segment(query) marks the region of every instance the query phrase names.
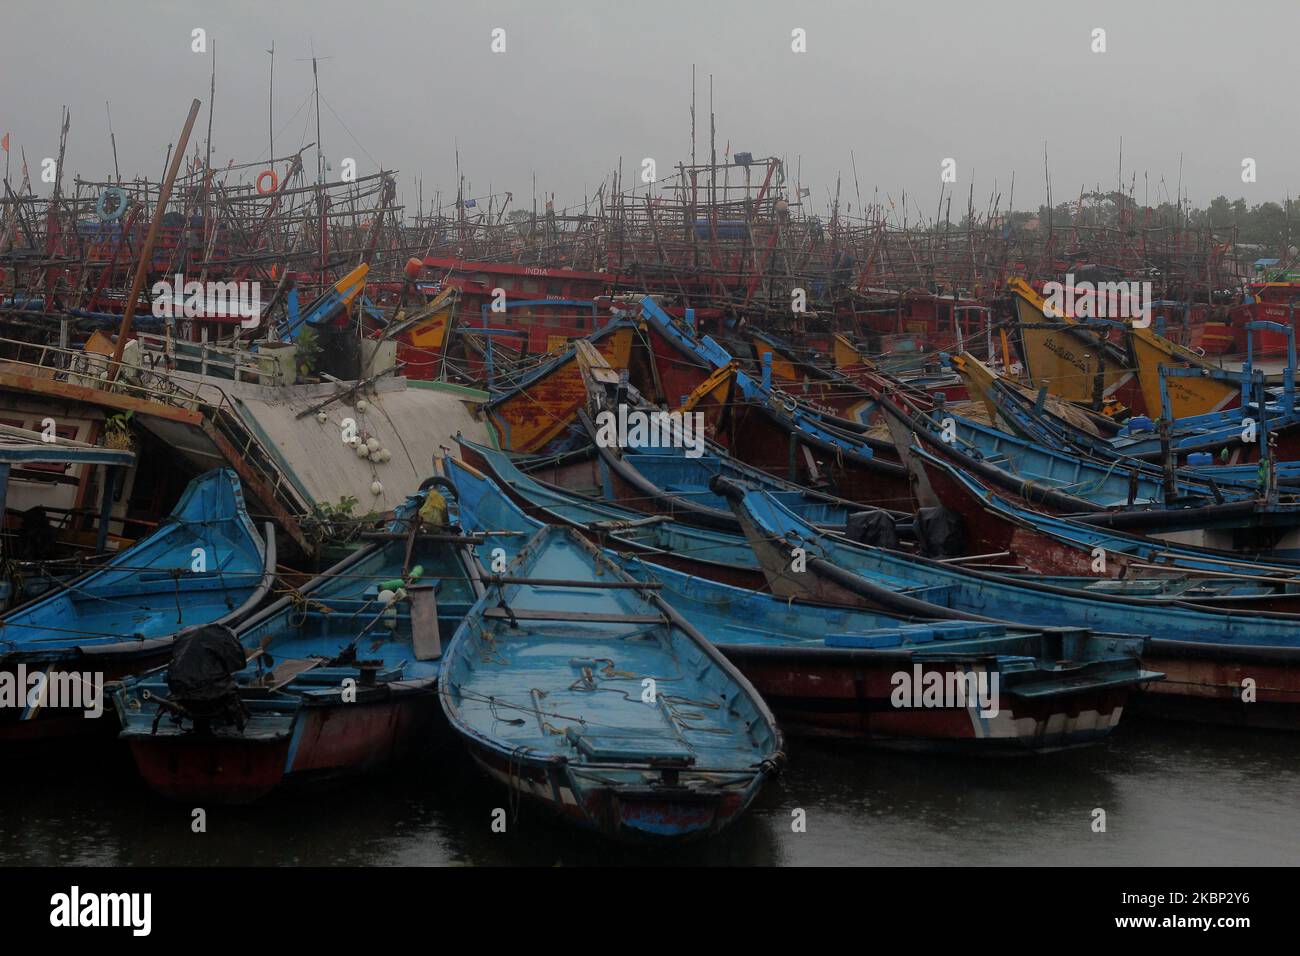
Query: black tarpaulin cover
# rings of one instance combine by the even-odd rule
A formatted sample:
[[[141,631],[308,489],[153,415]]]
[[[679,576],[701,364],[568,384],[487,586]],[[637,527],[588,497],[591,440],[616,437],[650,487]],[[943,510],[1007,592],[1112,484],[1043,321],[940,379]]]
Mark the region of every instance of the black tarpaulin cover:
[[[238,691],[233,675],[243,669],[246,662],[245,651],[233,631],[225,625],[213,623],[183,632],[175,644],[167,674],[167,683],[172,695],[177,699],[195,701],[216,701]]]

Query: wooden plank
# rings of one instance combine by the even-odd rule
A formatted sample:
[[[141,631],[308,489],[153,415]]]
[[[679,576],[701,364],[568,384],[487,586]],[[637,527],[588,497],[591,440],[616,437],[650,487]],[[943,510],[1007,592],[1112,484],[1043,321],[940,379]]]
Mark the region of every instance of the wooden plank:
[[[0,388],[31,394],[38,394],[60,399],[84,402],[130,411],[192,425],[199,425],[203,418],[201,413],[149,400],[141,399],[115,392],[46,379],[37,376],[0,371]]]
[[[484,579],[487,584],[517,584],[542,587],[564,587],[606,589],[660,589],[664,586],[659,582],[621,581],[593,581],[560,579],[520,577],[492,575]]]
[[[267,690],[275,690],[289,683],[297,677],[323,663],[323,659],[317,658],[311,659],[293,659],[283,660],[278,663],[270,670],[263,673],[259,679],[250,683],[250,687]]]
[[[497,607],[485,609],[484,616],[488,618],[503,619],[592,623],[612,623],[653,624],[666,623],[666,619],[659,615],[627,615],[540,609],[520,609],[512,607],[508,609]]]
[[[421,661],[436,660],[442,656],[442,652],[435,589],[433,585],[412,585],[407,589],[410,601],[412,634],[412,643],[416,659]]]

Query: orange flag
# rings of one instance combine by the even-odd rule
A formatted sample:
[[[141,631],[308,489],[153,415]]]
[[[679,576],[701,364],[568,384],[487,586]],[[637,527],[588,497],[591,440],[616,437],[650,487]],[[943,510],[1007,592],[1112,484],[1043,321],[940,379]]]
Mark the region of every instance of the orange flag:
[[[9,151],[9,135],[7,132],[0,140],[0,145],[6,153]]]

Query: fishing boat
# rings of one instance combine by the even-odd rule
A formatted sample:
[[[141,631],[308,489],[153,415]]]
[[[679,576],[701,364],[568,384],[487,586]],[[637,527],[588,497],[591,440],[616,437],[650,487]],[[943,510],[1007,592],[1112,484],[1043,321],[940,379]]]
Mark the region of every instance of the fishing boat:
[[[539,522],[573,526],[603,547],[652,556],[651,560],[693,574],[743,587],[763,588],[766,581],[743,536],[673,521],[667,515],[651,515],[578,495],[540,479],[548,476],[544,462],[528,460],[532,471],[525,473],[508,453],[458,437],[461,458],[490,476],[520,509]],[[564,468],[562,457],[558,467]]]
[[[1038,753],[1096,742],[1113,729],[1134,686],[1160,677],[1138,666],[1143,640],[1060,628],[1026,628],[924,619],[778,598],[771,595],[717,583],[616,551],[604,554],[636,579],[660,586],[663,597],[743,672],[771,705],[786,731],[796,735],[846,739],[898,750],[987,753]],[[454,459],[446,465],[457,492],[457,518],[463,529],[510,553],[542,526],[525,516],[489,477]],[[984,690],[938,703],[916,705],[900,688],[928,684],[944,687],[977,686]]]
[[[864,510],[861,505],[798,485],[739,462],[705,438],[703,431],[690,426],[691,420],[650,406],[626,383],[606,389],[595,372],[609,373],[613,370],[589,368],[589,362],[602,360],[597,353],[578,353],[589,382],[588,407],[577,412],[577,420],[587,438],[589,453],[540,458],[535,470],[544,470],[550,483],[651,514],[665,515],[690,523],[731,532],[740,531],[730,510],[707,486],[714,475],[724,474],[765,488],[819,526],[843,528],[850,514]],[[608,428],[630,420],[653,423],[654,428],[628,429]]]
[[[703,413],[708,436],[737,460],[776,477],[862,504],[880,507],[911,507],[905,471],[895,458],[891,443],[866,436],[862,423],[823,415],[774,385],[771,352],[764,354],[758,379],[744,371],[729,351],[709,336],[697,338],[679,324],[672,321],[650,296],[640,300],[642,321],[692,359],[695,366],[716,371],[689,393],[682,393],[681,411]]]
[[[440,526],[434,495],[422,491],[401,505],[388,531],[311,581],[264,609],[234,631],[222,628],[193,632],[191,648],[178,647],[166,669],[123,683],[113,699],[124,726],[120,737],[129,745],[142,778],[155,791],[174,800],[249,803],[280,789],[323,784],[384,767],[414,752],[427,738],[437,713],[435,690],[443,647],[481,593],[464,538]],[[195,674],[195,660],[210,665]]]
[[[909,460],[919,468],[917,498],[928,506],[941,506],[960,516],[966,548],[991,560],[997,558],[1043,582],[1098,593],[1132,594],[1246,611],[1300,612],[1300,563],[1264,556],[1199,548],[1106,529],[1020,506],[986,488],[971,476],[915,444],[909,450]]]
[[[600,325],[603,317],[596,301],[607,293],[613,276],[503,262],[472,261],[455,256],[427,256],[407,260],[402,272],[407,292],[433,298],[383,329],[383,338],[397,341],[397,358],[405,364],[407,378],[430,379],[459,375],[472,382],[495,387],[508,376],[511,364],[526,354],[541,355],[567,345],[568,339],[584,337]]]
[[[783,761],[781,733],[762,698],[743,677],[682,615],[657,595],[653,585],[632,578],[573,529],[547,526],[531,537],[504,573],[485,578],[486,594],[466,616],[448,649],[438,694],[448,720],[483,770],[517,796],[538,802],[578,826],[619,841],[665,843],[717,834],[740,816]]]
[[[574,419],[585,398],[586,393],[578,364],[576,347],[572,347],[550,359],[516,383],[513,388],[489,402],[484,410],[500,446],[516,451],[533,453],[560,450],[572,445],[574,439],[571,433]],[[626,368],[630,358],[634,329],[630,322],[615,321],[590,337],[589,344],[616,367]]]
[[[74,439],[81,423],[68,423],[49,441],[48,432],[0,422],[0,568],[0,614],[84,573],[109,551],[117,551],[134,543],[129,537],[110,535],[115,491],[123,485],[135,464],[136,454],[129,449],[111,448]],[[71,507],[84,487],[87,491],[94,476],[99,478],[101,504],[97,526],[93,530],[80,528]],[[68,480],[66,484],[38,480],[52,474]],[[10,508],[19,514],[11,530],[8,520]],[[40,425],[45,411],[31,424]],[[93,549],[88,556],[83,549]]]
[[[268,592],[275,575],[275,541],[270,524],[260,535],[246,512],[239,480],[230,469],[216,469],[192,480],[166,521],[154,532],[108,562],[0,618],[0,741],[75,735],[109,727],[113,721],[88,719],[88,711],[105,709],[104,685],[166,661],[179,632],[191,627],[214,624],[233,625],[252,612]]]
[[[1214,368],[1195,352],[1160,335],[1148,327],[1138,327],[1130,323],[1124,330],[1147,412],[1154,416],[1167,406],[1173,419],[1218,412],[1241,402],[1240,390],[1235,383],[1211,372]],[[1196,370],[1199,374],[1174,378],[1163,375],[1164,369],[1179,366]]]
[[[487,475],[520,511],[541,522],[570,525],[603,547],[708,580],[752,590],[766,590],[766,578],[743,536],[673,521],[666,516],[646,516],[584,497],[538,480],[547,474],[543,462],[522,460],[531,470],[526,474],[510,454],[460,438],[461,460]],[[1063,540],[1060,552],[1048,555],[1060,564],[1045,564],[1043,572],[1052,574],[1052,584],[1079,590],[1100,590],[1109,586],[1117,591],[1218,605],[1218,595],[1230,603],[1239,600],[1259,609],[1290,610],[1290,597],[1280,592],[1274,595],[1277,606],[1264,599],[1265,588],[1248,584],[1235,585],[1200,577],[1172,577],[1157,565],[1147,570],[1138,561],[1146,551],[1134,551],[1134,562],[1124,581],[1110,583],[1096,574],[1092,550],[1100,540],[1122,542],[1131,536],[1079,524],[1081,555],[1070,552],[1071,539]],[[998,546],[984,545],[979,524],[964,524],[977,511],[960,508],[954,503],[952,510],[960,511],[965,548],[960,555],[933,555],[965,567],[1022,572],[1031,570],[1023,564],[1022,552],[998,538]],[[926,536],[917,541],[916,516],[899,517],[897,527],[860,526],[852,540],[924,551]],[[1188,547],[1189,560],[1177,567],[1199,568],[1196,558],[1210,553]],[[1150,541],[1158,555],[1178,550],[1178,546]],[[1120,574],[1125,570],[1125,552],[1117,546],[1115,560]],[[1232,562],[1205,564],[1206,573],[1211,575]],[[1074,525],[1066,520],[1043,515],[1058,524]],[[790,507],[780,495],[772,497]]]
[[[898,614],[1042,626],[1068,625],[1151,637],[1142,664],[1168,677],[1144,690],[1140,703],[1147,709],[1184,719],[1294,730],[1300,727],[1300,619],[1293,615],[1261,612],[1251,614],[1132,596],[1083,592],[853,543],[819,531],[761,493],[719,478],[714,487],[728,496],[764,569],[772,592],[778,596],[870,607]]]
[[[991,484],[1028,501],[1037,501],[1066,514],[1117,508],[1146,507],[1254,499],[1258,487],[1228,483],[1213,486],[1193,473],[1177,470],[1169,475],[1147,463],[1131,459],[1102,462],[1053,446],[1040,444],[939,408],[928,416],[912,414],[887,404],[886,412],[912,431],[929,447],[941,442],[965,460],[966,468]]]
[[[868,506],[887,508],[910,508],[910,495],[904,471],[887,440],[869,437],[862,428],[840,419],[828,419],[789,396],[772,390],[766,381],[756,381],[736,367],[729,369],[731,385],[714,416],[705,411],[710,437],[737,459],[777,477]]]
[[[695,524],[735,532],[739,530],[731,511],[706,488],[712,476],[723,472],[764,486],[818,523],[842,526],[851,510],[859,510],[853,503],[798,487],[729,459],[719,447],[710,444],[694,419],[679,412],[669,413],[652,405],[586,341],[575,343],[575,357],[584,385],[586,407],[576,410],[577,425],[585,438],[587,453],[538,457],[551,483],[570,488],[651,514],[666,515]]]
[[[1048,302],[1046,298],[1021,278],[1011,278],[1007,286],[1018,328],[1020,349],[1024,362],[1025,384],[1035,387],[1046,386],[1051,394],[1099,412],[1109,404],[1116,403],[1139,412],[1151,412],[1142,403],[1142,393],[1124,348],[1107,338],[1105,332],[1087,328]]]
[[[799,398],[804,404],[840,418],[866,424],[875,403],[872,393],[817,355],[805,357],[790,343],[771,333],[756,329],[746,330],[724,337],[728,350],[749,370],[756,373],[765,366],[769,368],[774,383],[784,391]]]
[[[1080,427],[1079,410],[1056,401],[1056,408],[1045,407],[1045,388],[1033,400],[1017,385],[992,373],[969,355],[953,357],[952,362],[966,374],[984,379],[981,393],[992,418],[1020,437],[1059,448],[1072,448],[1089,457],[1132,465],[1132,459],[1161,463],[1168,458],[1185,460],[1187,470],[1203,480],[1212,478],[1221,485],[1254,482],[1254,470],[1241,464],[1259,460],[1260,449],[1272,442],[1275,458],[1290,459],[1296,454],[1297,417],[1295,412],[1293,375],[1288,372],[1281,394],[1275,399],[1255,383],[1249,389],[1243,384],[1243,403],[1232,409],[1176,418],[1166,409],[1158,423],[1146,416],[1134,416],[1108,434]],[[1162,371],[1170,384],[1187,378],[1182,368]],[[1082,421],[1094,423],[1101,417],[1093,416]],[[1230,463],[1224,466],[1211,464],[1216,460]],[[1061,413],[1067,408],[1070,420]],[[1243,382],[1252,383],[1248,373]]]
[[[1118,460],[1108,464],[1040,445],[951,414],[929,418],[887,406],[897,447],[915,437],[927,450],[1019,504],[1065,516],[1094,525],[1148,535],[1195,534],[1199,546],[1220,547],[1219,540],[1247,549],[1257,548],[1283,558],[1294,557],[1295,545],[1291,531],[1300,525],[1300,501],[1295,494],[1278,494],[1285,489],[1198,481],[1197,474],[1170,468],[1157,480],[1143,463],[1133,460],[1126,466]]]

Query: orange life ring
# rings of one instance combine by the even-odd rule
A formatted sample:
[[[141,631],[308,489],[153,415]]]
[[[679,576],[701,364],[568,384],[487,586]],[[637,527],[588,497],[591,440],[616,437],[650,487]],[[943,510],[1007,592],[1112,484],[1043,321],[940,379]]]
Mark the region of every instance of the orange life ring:
[[[273,169],[267,169],[260,173],[256,181],[257,190],[259,194],[266,195],[275,191],[278,187],[278,176]],[[269,177],[270,179],[270,188],[263,189],[263,181]]]

